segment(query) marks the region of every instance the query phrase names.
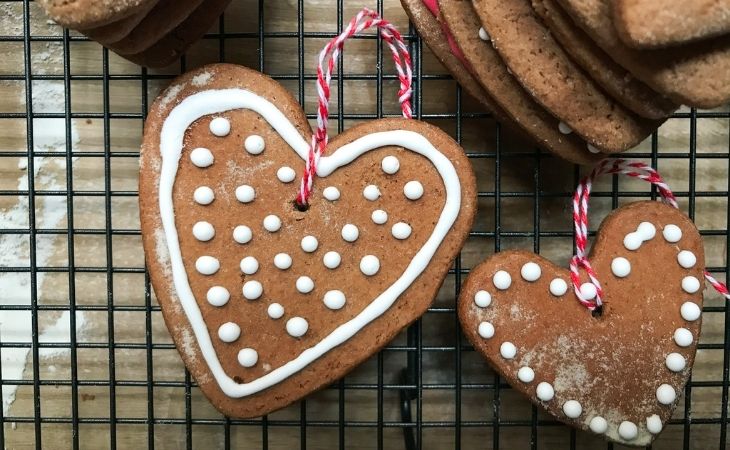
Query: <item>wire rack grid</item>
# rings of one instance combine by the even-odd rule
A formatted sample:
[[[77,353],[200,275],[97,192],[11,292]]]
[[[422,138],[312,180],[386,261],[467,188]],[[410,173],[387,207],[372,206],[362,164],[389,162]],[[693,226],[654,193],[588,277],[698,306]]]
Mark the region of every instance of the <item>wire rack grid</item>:
[[[153,72],[133,66],[79,35],[49,24],[36,4],[27,0],[0,0],[0,190],[0,345],[3,401],[0,441],[4,448],[434,448],[618,448],[559,424],[514,393],[476,354],[462,336],[453,304],[468,270],[492,252],[517,247],[532,249],[563,264],[573,251],[569,199],[582,170],[548,155],[500,127],[484,109],[466,96],[438,64],[410,25],[397,0],[360,1],[234,1],[216,27],[174,67]],[[400,27],[411,47],[416,74],[414,106],[417,117],[442,127],[462,144],[472,161],[478,178],[480,212],[470,237],[430,311],[372,359],[339,382],[293,406],[260,419],[238,420],[221,416],[206,402],[180,360],[165,328],[143,262],[137,213],[136,169],[141,128],[150,100],[177,74],[206,62],[225,61],[255,67],[282,82],[301,100],[310,119],[315,119],[315,53],[363,6],[372,7]],[[724,107],[714,111],[680,110],[654,135],[629,155],[659,167],[706,239],[708,268],[722,280],[727,276],[728,166],[730,159],[730,111]],[[653,448],[727,448],[730,341],[729,310],[722,299],[708,291],[696,368],[673,420]],[[357,122],[399,115],[395,95],[397,79],[378,37],[370,34],[349,42],[337,76],[331,120],[339,132]],[[594,194],[593,224],[619,205],[642,198],[656,198],[656,192],[640,183],[614,177],[598,183]]]

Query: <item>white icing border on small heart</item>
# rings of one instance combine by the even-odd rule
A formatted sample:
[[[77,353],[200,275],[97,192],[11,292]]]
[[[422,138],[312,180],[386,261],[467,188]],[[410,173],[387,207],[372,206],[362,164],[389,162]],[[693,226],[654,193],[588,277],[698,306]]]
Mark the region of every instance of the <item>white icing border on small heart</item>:
[[[320,159],[317,169],[318,176],[325,177],[369,151],[386,146],[399,146],[422,155],[431,161],[444,182],[446,197],[445,204],[432,234],[411,261],[401,276],[354,318],[338,327],[314,346],[305,350],[294,359],[258,378],[246,383],[237,383],[225,373],[214,349],[206,326],[189,284],[181,254],[175,221],[172,194],[186,130],[196,120],[204,116],[236,109],[250,109],[262,116],[304,161],[308,156],[310,146],[296,128],[276,106],[264,98],[250,91],[235,88],[202,91],[185,98],[170,112],[163,124],[160,136],[160,149],[162,160],[159,184],[159,206],[163,229],[166,239],[175,290],[194,333],[204,359],[222,391],[230,397],[239,398],[254,394],[278,383],[301,370],[330,350],[348,340],[364,327],[384,313],[427,267],[436,251],[458,217],[461,204],[461,183],[452,162],[439,151],[421,134],[406,130],[395,130],[373,133],[359,138],[337,149]]]

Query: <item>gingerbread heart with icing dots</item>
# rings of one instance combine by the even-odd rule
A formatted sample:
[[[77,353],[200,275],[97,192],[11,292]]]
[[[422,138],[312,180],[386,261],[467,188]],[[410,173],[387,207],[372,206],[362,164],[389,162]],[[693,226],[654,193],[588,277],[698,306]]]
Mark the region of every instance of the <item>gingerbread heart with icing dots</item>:
[[[319,163],[308,210],[302,211],[293,206],[310,146],[311,129],[297,101],[277,82],[257,72],[233,65],[215,64],[181,76],[155,100],[145,125],[140,172],[140,202],[143,240],[152,283],[168,327],[185,363],[207,397],[223,414],[239,417],[259,416],[285,406],[338,379],[373,354],[426,311],[465,240],[474,217],[476,205],[475,181],[470,163],[457,143],[437,128],[416,120],[382,119],[356,126],[332,139]]]
[[[459,317],[465,334],[475,347],[514,388],[561,421],[620,443],[639,446],[648,445],[661,430],[674,411],[693,364],[701,322],[703,266],[704,256],[700,235],[691,220],[678,210],[661,203],[647,201],[634,203],[612,212],[601,225],[589,259],[603,288],[604,312],[596,317],[577,300],[571,286],[569,272],[535,254],[523,251],[508,251],[496,254],[475,268],[464,283],[459,300]]]

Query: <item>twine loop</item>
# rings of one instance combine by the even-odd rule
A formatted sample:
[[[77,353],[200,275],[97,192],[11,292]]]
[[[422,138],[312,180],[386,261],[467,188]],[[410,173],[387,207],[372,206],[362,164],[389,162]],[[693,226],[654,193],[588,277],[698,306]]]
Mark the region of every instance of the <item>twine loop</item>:
[[[643,180],[657,187],[659,193],[663,202],[675,208],[679,208],[675,197],[668,185],[657,171],[648,165],[642,162],[619,159],[604,159],[585,177],[580,181],[573,198],[573,216],[575,231],[575,242],[576,252],[570,262],[570,274],[572,284],[577,300],[596,315],[601,315],[604,295],[596,273],[586,255],[586,250],[588,239],[588,206],[593,182],[599,175],[614,174],[620,174]],[[717,280],[706,271],[704,275],[707,281],[721,294],[727,299],[730,299],[730,294],[726,285]],[[584,269],[595,290],[595,296],[582,293],[580,271]]]
[[[305,163],[305,167],[296,201],[297,205],[306,207],[311,193],[318,161],[325,151],[328,141],[327,127],[328,123],[330,91],[332,73],[336,66],[346,40],[359,33],[372,27],[376,27],[380,35],[390,49],[400,83],[398,98],[404,118],[412,118],[411,98],[412,92],[412,76],[411,59],[407,46],[398,30],[389,22],[381,17],[373,10],[364,7],[349,23],[342,33],[328,42],[319,54],[317,70],[317,91],[318,97],[317,120],[317,129],[313,135],[309,154]]]

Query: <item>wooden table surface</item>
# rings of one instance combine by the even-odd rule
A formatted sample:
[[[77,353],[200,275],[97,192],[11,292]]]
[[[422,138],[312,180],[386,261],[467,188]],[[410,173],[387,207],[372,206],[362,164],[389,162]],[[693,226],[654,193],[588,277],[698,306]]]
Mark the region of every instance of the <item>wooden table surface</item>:
[[[190,386],[153,297],[145,297],[144,257],[140,241],[137,199],[138,152],[144,108],[181,68],[180,64],[147,73],[92,42],[72,39],[65,54],[62,39],[34,40],[30,43],[31,105],[27,103],[24,63],[23,1],[0,1],[0,191],[0,226],[0,267],[29,267],[32,258],[42,270],[35,274],[35,286],[28,272],[0,272],[0,305],[29,305],[34,298],[42,309],[37,313],[39,342],[65,344],[40,346],[38,361],[42,448],[71,448],[73,441],[72,409],[79,415],[78,442],[81,448],[146,448],[151,440],[158,449],[223,447],[227,440],[236,448],[297,448],[305,441],[308,448],[377,448],[379,438],[387,449],[405,448],[401,428],[389,424],[378,437],[379,393],[382,397],[382,420],[387,424],[400,422],[398,390],[390,387],[406,363],[405,332],[388,349],[353,371],[343,382],[268,417],[268,428],[258,420],[227,425],[196,388]],[[417,90],[422,114],[458,139],[472,158],[481,195],[474,231],[483,232],[468,239],[457,268],[465,272],[499,247],[533,249],[536,241],[542,254],[566,265],[572,251],[569,197],[578,175],[576,167],[543,154],[518,137],[501,131],[479,104],[459,93],[440,65],[425,46],[415,68],[422,77]],[[497,441],[502,449],[530,448],[533,408],[508,388],[493,389],[496,376],[462,339],[453,310],[457,277],[450,275],[433,306],[437,307],[419,322],[423,386],[421,408],[423,449],[492,448]],[[707,266],[725,267],[727,242],[729,130],[728,107],[717,110],[726,117],[680,117],[671,119],[636,150],[647,161],[655,143],[659,168],[706,236]],[[303,45],[303,102],[307,113],[315,113],[314,58],[327,39],[314,35],[299,40],[296,0],[263,1],[263,31],[291,33],[259,40],[259,5],[250,0],[233,0],[223,23],[226,39],[208,38],[196,44],[187,55],[187,69],[222,59],[260,69],[271,75],[295,75],[281,81],[299,96],[299,44]],[[723,360],[728,333],[724,300],[707,289],[701,344],[692,378],[691,405],[681,400],[675,420],[655,443],[654,449],[694,448],[718,448],[723,387],[728,382]],[[0,341],[25,345],[2,347],[2,380],[5,447],[9,449],[35,448],[34,409],[34,351],[30,351],[32,316],[27,310],[0,312]],[[344,80],[344,105],[338,105],[336,86],[332,110],[349,114],[398,113],[393,79],[382,84],[383,110],[379,112],[375,79]],[[567,449],[574,438],[578,449],[605,448],[602,439],[571,430],[536,412],[539,425],[534,432],[538,448]],[[596,191],[618,193],[592,200],[592,228],[617,204],[633,201],[650,191],[638,180],[598,181]],[[375,40],[349,41],[344,58],[344,73],[376,75]],[[305,1],[303,31],[336,33],[337,9],[331,0]],[[62,37],[62,30],[44,17],[36,3],[28,3],[30,35]],[[29,226],[28,176],[32,173],[34,189],[35,228],[61,231],[38,234],[32,253]],[[382,1],[384,15],[405,33],[409,23],[397,0]],[[40,153],[29,170],[26,113],[32,110],[33,149]],[[378,7],[375,1],[345,1],[342,16],[346,21],[363,6]],[[76,304],[75,333],[71,332],[69,305]],[[73,354],[68,348],[72,333],[79,344]],[[538,224],[541,239],[514,234],[534,233]],[[394,74],[386,54],[383,73]],[[342,419],[360,425],[337,427]],[[348,128],[357,121],[348,118],[341,125]],[[80,381],[75,396],[70,380]],[[72,74],[67,91],[63,74]],[[503,425],[494,427],[497,410]],[[73,116],[64,118],[67,103]],[[545,236],[554,231],[566,232],[559,236]],[[691,203],[687,192],[698,192]]]

